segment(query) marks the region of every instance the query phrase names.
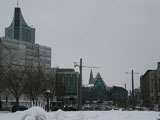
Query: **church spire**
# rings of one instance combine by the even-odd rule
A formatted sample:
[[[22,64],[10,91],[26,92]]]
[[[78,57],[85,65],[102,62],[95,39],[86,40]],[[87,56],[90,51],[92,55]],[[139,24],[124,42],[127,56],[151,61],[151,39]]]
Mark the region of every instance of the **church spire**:
[[[91,69],[89,81],[89,84],[94,84],[94,80],[93,76],[92,69]]]

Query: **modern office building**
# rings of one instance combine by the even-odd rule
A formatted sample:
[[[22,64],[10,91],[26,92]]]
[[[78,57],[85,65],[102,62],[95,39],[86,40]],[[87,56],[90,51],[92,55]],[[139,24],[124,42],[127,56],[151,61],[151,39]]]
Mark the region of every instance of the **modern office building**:
[[[46,74],[45,73],[46,83],[47,81],[47,74],[49,74],[51,69],[51,48],[49,47],[37,44],[35,44],[35,28],[28,26],[23,17],[20,8],[15,8],[14,16],[11,24],[9,27],[5,28],[5,37],[1,37],[0,40],[0,66],[2,71],[2,68],[5,68],[5,70],[19,69],[20,72],[22,68],[32,68],[32,70],[38,70],[40,67]],[[2,107],[10,107],[15,104],[15,99],[12,94],[8,92],[7,95],[4,91],[0,96],[1,100],[3,103]],[[20,97],[19,102],[20,100],[20,105],[23,103],[25,103],[25,105],[30,102],[29,98],[24,94],[23,93]],[[42,98],[41,98],[39,102],[42,101],[44,102]]]
[[[21,10],[20,8],[15,8],[14,15],[12,22],[9,27],[5,28],[5,37],[12,38],[10,39],[15,39],[20,41],[24,41],[32,43],[35,43],[35,28],[33,28],[30,26],[28,26],[24,19],[22,15]]]
[[[3,37],[0,39],[1,49],[1,54],[2,52],[1,58],[3,58],[2,63],[2,65],[7,66],[7,65],[22,66],[30,66],[34,68],[40,67],[45,69],[46,70],[51,68],[51,48],[49,47],[37,44],[35,44],[35,28],[30,28],[32,27],[28,26],[24,19],[22,15],[21,10],[18,6],[16,9],[15,7],[14,16],[11,24],[9,27],[5,28],[5,37]]]
[[[64,99],[66,103],[72,102],[75,103],[77,102],[77,98],[78,86],[79,73],[77,72],[73,69],[63,69],[57,68],[56,75],[56,94],[57,98],[59,97],[60,99],[60,97]]]

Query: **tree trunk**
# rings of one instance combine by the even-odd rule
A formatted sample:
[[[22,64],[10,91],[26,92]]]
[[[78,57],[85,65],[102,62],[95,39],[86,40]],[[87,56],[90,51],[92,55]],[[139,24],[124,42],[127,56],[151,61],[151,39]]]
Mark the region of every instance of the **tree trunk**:
[[[32,98],[33,105],[32,108],[35,104],[35,100],[33,96]]]
[[[19,102],[19,97],[16,97],[16,107],[18,110]]]
[[[0,111],[2,110],[2,106],[1,95],[1,91],[0,93]]]

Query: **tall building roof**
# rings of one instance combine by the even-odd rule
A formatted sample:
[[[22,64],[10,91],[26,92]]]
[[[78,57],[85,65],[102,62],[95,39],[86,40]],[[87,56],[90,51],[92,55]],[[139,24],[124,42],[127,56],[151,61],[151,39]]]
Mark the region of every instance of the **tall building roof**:
[[[96,79],[100,78],[101,80],[102,78],[99,72],[98,72],[95,78]]]
[[[89,84],[94,84],[95,81],[94,80],[92,70],[92,68],[90,72]]]
[[[59,68],[58,67],[57,72],[74,72],[76,71],[72,68]]]
[[[28,42],[35,43],[35,28],[30,28],[32,27],[28,26],[24,19],[22,15],[21,10],[19,7],[16,7],[14,12],[14,16],[11,24],[9,27],[5,28],[5,37],[12,38],[10,39],[15,39],[20,41],[24,41]]]
[[[106,90],[107,87],[101,76],[99,72],[98,72],[95,78],[95,81],[94,86],[97,87],[99,85],[105,88]]]

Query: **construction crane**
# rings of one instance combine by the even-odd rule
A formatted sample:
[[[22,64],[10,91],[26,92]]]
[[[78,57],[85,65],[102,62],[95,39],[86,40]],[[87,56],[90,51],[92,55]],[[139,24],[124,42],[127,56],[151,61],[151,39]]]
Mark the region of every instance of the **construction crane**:
[[[88,66],[83,66],[81,67],[90,68],[94,68],[99,69],[100,67]],[[77,63],[79,62],[74,62],[74,67],[78,67],[81,66]]]
[[[78,107],[81,111],[82,107],[82,67],[89,68],[97,68],[97,69],[101,67],[86,66],[83,66],[82,63],[82,58],[80,58],[80,63],[78,62],[74,62],[74,67],[79,67],[80,73],[80,75],[78,83]]]

